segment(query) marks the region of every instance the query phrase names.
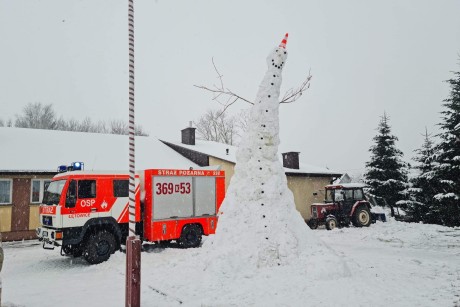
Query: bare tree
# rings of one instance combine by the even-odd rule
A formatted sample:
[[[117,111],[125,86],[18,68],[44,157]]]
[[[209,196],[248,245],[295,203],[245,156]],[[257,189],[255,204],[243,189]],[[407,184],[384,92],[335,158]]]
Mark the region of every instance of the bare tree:
[[[56,116],[52,106],[52,104],[44,105],[40,103],[30,103],[24,107],[22,115],[16,115],[15,126],[18,127],[23,128],[44,129],[48,129],[52,130],[56,129]]]
[[[236,123],[238,132],[238,136],[241,137],[245,131],[246,132],[248,130],[250,121],[250,110],[248,109],[242,109],[236,116]]]
[[[5,125],[5,124],[4,120],[0,118],[0,127],[4,127]]]
[[[210,87],[199,85],[193,85],[196,87],[213,93],[213,98],[211,99],[222,105],[223,109],[221,114],[225,112],[228,108],[239,100],[246,102],[252,105],[255,103],[237,94],[228,88],[225,87],[223,81],[223,76],[218,70],[212,58],[212,62],[216,73],[219,80],[219,85],[214,85]],[[312,77],[309,71],[308,75],[299,87],[290,89],[285,93],[283,97],[279,103],[291,103],[296,101],[302,96],[303,92],[307,90],[310,86],[310,82]]]
[[[9,119],[8,120],[6,124],[7,127],[13,127],[13,123],[11,118]]]
[[[78,130],[76,131],[85,132],[93,132],[93,125],[92,121],[89,117],[85,117],[79,125]]]
[[[112,134],[127,134],[128,130],[128,126],[126,121],[118,120],[112,120],[109,125],[109,132]]]
[[[214,141],[223,143],[233,145],[237,134],[237,126],[233,117],[228,117],[226,114],[219,110],[212,110],[210,109],[195,122],[194,123],[197,129],[198,137],[205,140]]]
[[[120,120],[113,120],[109,123],[109,127],[108,132],[112,134],[116,134],[127,135],[129,134],[129,128],[128,124],[124,121]],[[148,136],[148,133],[144,131],[143,127],[139,125],[135,125],[135,135],[138,136]]]
[[[94,125],[93,132],[98,133],[108,133],[108,128],[107,130],[106,123],[104,121],[100,120]]]
[[[79,126],[80,124],[77,120],[72,118],[66,122],[66,130],[69,131],[78,131]]]
[[[121,120],[112,120],[107,126],[107,123],[101,120],[97,122],[93,122],[91,118],[85,117],[81,122],[75,119],[65,120],[62,116],[58,118],[53,109],[52,104],[46,105],[39,103],[29,103],[23,110],[22,115],[16,115],[15,127],[41,129],[83,132],[121,134],[128,135],[128,127],[127,123]],[[148,136],[148,133],[141,127],[143,126],[136,125],[135,130],[135,134],[139,136]],[[10,118],[6,124],[9,127],[14,126]],[[4,121],[0,118],[0,127],[5,125]]]
[[[61,130],[65,131],[69,129],[67,129],[67,124],[65,120],[64,120],[62,116],[56,120],[56,130]]]
[[[144,129],[141,125],[135,125],[135,135],[138,136],[149,136],[149,135]]]

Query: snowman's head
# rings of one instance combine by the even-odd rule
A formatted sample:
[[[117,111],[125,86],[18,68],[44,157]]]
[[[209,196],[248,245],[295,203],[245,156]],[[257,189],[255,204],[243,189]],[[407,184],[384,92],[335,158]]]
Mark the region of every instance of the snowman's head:
[[[267,58],[267,65],[272,69],[281,70],[284,66],[285,62],[287,58],[287,53],[286,46],[288,34],[286,34],[280,45],[278,47],[274,48]]]
[[[286,49],[279,47],[277,47],[271,52],[267,58],[267,64],[270,70],[270,68],[280,70],[284,67],[285,62],[287,58],[287,53]]]

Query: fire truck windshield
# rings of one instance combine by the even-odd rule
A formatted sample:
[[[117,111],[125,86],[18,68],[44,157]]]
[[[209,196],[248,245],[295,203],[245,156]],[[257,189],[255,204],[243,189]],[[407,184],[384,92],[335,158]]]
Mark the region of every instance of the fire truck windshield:
[[[49,185],[47,189],[44,194],[42,203],[48,205],[58,204],[59,203],[61,194],[64,186],[66,182],[66,180],[59,180],[57,181],[52,181]]]

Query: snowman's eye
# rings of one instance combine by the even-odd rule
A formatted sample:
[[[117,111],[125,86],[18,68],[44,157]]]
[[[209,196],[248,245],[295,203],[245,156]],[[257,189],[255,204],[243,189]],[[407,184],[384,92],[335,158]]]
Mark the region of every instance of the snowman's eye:
[[[288,53],[286,52],[285,50],[284,54]]]
[[[278,50],[275,51],[278,52]]]

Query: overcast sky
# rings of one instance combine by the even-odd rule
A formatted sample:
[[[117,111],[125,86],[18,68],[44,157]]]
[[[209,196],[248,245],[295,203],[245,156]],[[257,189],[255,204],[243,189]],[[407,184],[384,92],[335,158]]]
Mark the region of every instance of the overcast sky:
[[[290,32],[287,47],[289,55],[284,71],[282,91],[297,86],[304,80],[310,69],[313,76],[311,87],[296,103],[280,106],[281,151],[300,151],[302,162],[353,173],[363,171],[380,117],[384,111],[390,116],[390,124],[398,140],[397,144],[409,162],[415,149],[422,145],[425,126],[432,132],[437,132],[442,102],[449,95],[449,86],[443,81],[453,76],[450,72],[459,70],[460,36],[460,0],[368,1],[291,1],[203,0],[193,1],[135,0],[136,72],[136,121],[152,135],[163,139],[180,140],[180,131],[210,108],[218,108],[209,93],[195,88],[194,84],[213,85],[217,80],[211,61],[213,57],[224,78],[225,85],[249,100],[254,99],[266,68],[265,58],[273,47],[279,44],[285,32]],[[94,120],[128,119],[128,94],[127,1],[103,0],[0,0],[0,119],[14,118],[30,102],[52,103],[57,113],[68,119],[90,116]],[[233,106],[229,113],[236,113],[249,105],[242,102]]]

